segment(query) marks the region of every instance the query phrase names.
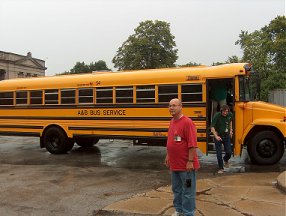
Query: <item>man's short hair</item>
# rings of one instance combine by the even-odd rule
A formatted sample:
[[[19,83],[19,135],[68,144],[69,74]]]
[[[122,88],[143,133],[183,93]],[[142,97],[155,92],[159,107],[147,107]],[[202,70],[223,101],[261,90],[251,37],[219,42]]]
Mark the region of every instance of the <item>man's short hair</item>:
[[[224,104],[225,105],[222,105],[220,110],[222,111],[226,111],[226,110],[230,111],[230,109],[228,105]]]

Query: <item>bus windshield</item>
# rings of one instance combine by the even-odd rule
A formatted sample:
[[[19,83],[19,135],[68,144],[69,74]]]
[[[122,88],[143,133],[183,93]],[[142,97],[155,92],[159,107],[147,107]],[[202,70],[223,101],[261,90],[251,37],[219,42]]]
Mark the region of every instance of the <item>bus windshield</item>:
[[[258,100],[259,98],[259,79],[257,75],[258,74],[254,72],[249,76],[240,76],[239,79],[239,85],[240,97],[240,101],[249,101]]]

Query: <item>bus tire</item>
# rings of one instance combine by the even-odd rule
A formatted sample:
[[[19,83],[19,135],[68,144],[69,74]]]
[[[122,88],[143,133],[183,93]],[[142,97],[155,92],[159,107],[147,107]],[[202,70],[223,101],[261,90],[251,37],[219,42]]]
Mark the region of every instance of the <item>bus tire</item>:
[[[67,152],[71,150],[72,150],[73,146],[74,148],[75,141],[72,139],[68,139],[67,145],[66,146],[66,150],[65,148],[66,152]]]
[[[284,146],[281,139],[279,138],[275,132],[271,131],[261,131],[256,134],[251,139],[247,147],[247,150],[251,160],[254,164],[267,165],[271,165],[276,163],[282,158],[284,151]]]
[[[62,154],[67,152],[70,146],[69,146],[68,142],[68,138],[64,131],[61,129],[57,127],[51,127],[49,128],[48,128],[43,137],[43,143],[47,150],[52,154]]]
[[[80,146],[84,148],[86,148],[94,146],[99,140],[99,138],[93,137],[79,137],[81,138],[76,138],[76,143]]]

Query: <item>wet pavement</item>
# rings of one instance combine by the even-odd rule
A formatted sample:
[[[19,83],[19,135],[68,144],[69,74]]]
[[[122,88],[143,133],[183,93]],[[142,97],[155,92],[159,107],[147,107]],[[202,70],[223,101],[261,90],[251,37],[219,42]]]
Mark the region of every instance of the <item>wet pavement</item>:
[[[215,215],[240,216],[249,216],[253,215],[264,216],[284,216],[286,212],[285,203],[285,194],[278,190],[271,182],[278,177],[276,173],[269,173],[266,175],[262,173],[250,173],[232,174],[228,173],[227,175],[221,175],[215,178],[209,178],[199,179],[197,182],[197,195],[196,200],[197,206],[196,215],[200,216]],[[116,202],[106,207],[95,215],[134,215],[163,215],[168,216],[174,213],[174,209],[172,205],[172,200],[173,198],[170,186],[166,186],[133,196],[127,199]]]
[[[75,146],[70,153],[62,155],[52,155],[45,150],[39,148],[39,139],[26,137],[0,137],[0,215],[106,215],[139,215],[143,212],[135,212],[136,208],[142,207],[142,202],[136,203],[133,199],[141,200],[145,197],[157,198],[158,206],[162,205],[165,209],[160,211],[156,208],[156,214],[163,215],[169,215],[173,210],[171,202],[172,196],[170,189],[170,174],[164,165],[165,147],[133,146],[131,141],[125,140],[102,140],[94,147],[86,149]],[[222,211],[221,216],[226,208],[235,215],[261,215],[254,212],[245,204],[248,199],[256,209],[270,209],[269,203],[277,206],[275,215],[285,215],[285,195],[274,185],[279,174],[286,170],[286,154],[278,164],[269,166],[257,166],[250,163],[245,149],[242,156],[230,159],[231,167],[223,177],[217,174],[217,164],[215,155],[206,156],[199,153],[202,168],[201,168],[198,175],[198,215],[211,215],[212,209],[218,208],[218,212]],[[124,206],[124,202],[129,200],[133,201],[133,210],[124,212],[121,208],[114,209],[114,205]],[[146,210],[152,205],[148,204],[143,213],[148,216]],[[265,197],[270,197],[274,195],[273,199],[267,201]],[[231,193],[224,198],[224,191]],[[166,201],[164,206],[158,200]],[[152,198],[151,203],[157,203]]]

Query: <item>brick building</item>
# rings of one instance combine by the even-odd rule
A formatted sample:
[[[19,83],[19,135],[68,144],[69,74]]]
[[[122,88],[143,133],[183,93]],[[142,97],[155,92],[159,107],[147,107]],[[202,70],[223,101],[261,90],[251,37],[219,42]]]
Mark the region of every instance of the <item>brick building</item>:
[[[1,51],[0,52],[0,80],[18,78],[30,77],[45,76],[45,70],[47,69],[45,66],[45,61],[40,59],[33,58],[31,53],[29,52],[28,51],[27,56],[19,55],[18,54]]]

